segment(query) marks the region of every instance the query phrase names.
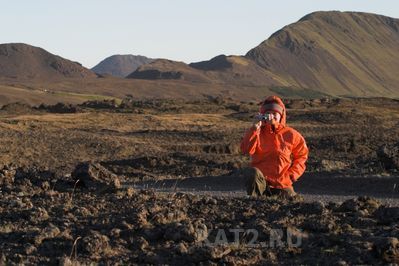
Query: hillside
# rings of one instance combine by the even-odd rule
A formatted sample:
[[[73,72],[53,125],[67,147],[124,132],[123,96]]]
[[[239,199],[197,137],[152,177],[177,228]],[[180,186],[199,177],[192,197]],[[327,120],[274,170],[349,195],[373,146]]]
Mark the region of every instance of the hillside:
[[[399,76],[396,71],[399,67],[399,20],[379,15],[353,12],[315,12],[304,17],[296,23],[287,26],[275,33],[268,39],[247,53],[246,58],[251,59],[262,67],[281,77],[295,87],[300,87],[318,90],[335,95],[360,96],[399,96]]]
[[[107,74],[118,77],[125,77],[134,71],[140,66],[154,61],[154,59],[148,58],[144,56],[138,56],[128,54],[130,55],[114,55],[107,58],[102,61],[94,67],[91,70],[99,74]]]
[[[68,60],[56,55],[52,54],[41,48],[21,43],[10,43],[6,44],[0,44],[0,76],[5,77],[19,79],[27,78],[32,79],[43,79],[66,78],[81,78],[96,77],[96,74],[88,69],[84,68],[81,64]]]
[[[252,86],[266,86],[270,87],[277,86],[289,86],[289,84],[268,70],[261,67],[251,60],[241,56],[231,56],[219,55],[207,61],[198,62],[189,64],[189,66],[196,69],[204,72],[204,73],[209,79],[221,84],[230,84]]]

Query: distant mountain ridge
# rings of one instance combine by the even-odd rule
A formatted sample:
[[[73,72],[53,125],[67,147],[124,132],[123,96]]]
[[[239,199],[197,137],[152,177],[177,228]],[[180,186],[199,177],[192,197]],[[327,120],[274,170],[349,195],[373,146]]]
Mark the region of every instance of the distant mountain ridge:
[[[331,96],[354,97],[384,97],[399,98],[399,19],[374,14],[354,12],[325,11],[312,13],[272,34],[269,38],[243,55],[219,55],[209,60],[189,64],[171,60],[119,55],[112,56],[98,65],[108,66],[108,74],[99,75],[77,63],[50,53],[40,48],[24,44],[0,44],[0,95],[5,103],[14,99],[25,99],[29,93],[31,101],[38,102],[45,96],[52,101],[56,101],[58,95],[65,95],[77,102],[100,94],[105,96],[122,98],[126,95],[135,95],[139,97],[149,97],[194,98],[206,95],[223,95],[242,100],[254,100],[269,94],[275,94],[285,97],[316,98]],[[103,78],[108,75],[120,75],[128,78]],[[141,65],[130,73],[133,61]],[[107,72],[99,70],[96,65],[96,72]]]
[[[41,48],[21,43],[10,43],[6,44],[0,44],[0,76],[14,78],[52,79],[57,78],[79,78],[98,77],[95,73],[79,64],[79,63],[68,60],[56,55],[52,54]]]
[[[154,61],[154,59],[148,58],[144,56],[127,54],[129,55],[115,55],[108,57],[92,68],[93,71],[99,74],[107,74],[118,77],[125,77],[136,70],[139,66],[150,63]]]

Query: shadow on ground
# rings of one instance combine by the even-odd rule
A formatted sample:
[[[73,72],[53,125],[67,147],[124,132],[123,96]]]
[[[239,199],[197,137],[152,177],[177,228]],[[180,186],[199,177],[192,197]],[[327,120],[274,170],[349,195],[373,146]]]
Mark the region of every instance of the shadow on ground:
[[[387,177],[373,176],[353,176],[349,177],[345,176],[334,176],[328,173],[323,174],[306,173],[295,185],[295,190],[302,194],[352,196],[370,196],[382,198],[399,198],[399,178],[394,176]],[[123,186],[132,186],[142,188],[151,188],[164,191],[191,191],[226,192],[233,191],[235,192],[244,191],[243,179],[232,176],[205,176],[201,177],[193,177],[182,179],[170,179],[157,181],[127,182]]]

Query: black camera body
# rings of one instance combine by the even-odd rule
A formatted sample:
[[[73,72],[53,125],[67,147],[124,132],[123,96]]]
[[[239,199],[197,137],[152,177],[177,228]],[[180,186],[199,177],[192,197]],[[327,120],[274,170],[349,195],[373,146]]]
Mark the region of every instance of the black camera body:
[[[260,121],[262,120],[263,121],[269,120],[268,116],[263,114],[258,114],[254,117]]]

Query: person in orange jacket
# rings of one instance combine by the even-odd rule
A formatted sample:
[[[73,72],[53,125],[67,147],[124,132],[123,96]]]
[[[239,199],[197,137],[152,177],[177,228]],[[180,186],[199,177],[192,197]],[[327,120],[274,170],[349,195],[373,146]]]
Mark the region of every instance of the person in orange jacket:
[[[241,149],[242,153],[250,155],[251,159],[251,167],[245,169],[243,174],[246,180],[247,194],[253,196],[266,194],[271,195],[276,194],[288,196],[292,196],[296,195],[292,185],[305,171],[305,163],[308,157],[308,149],[305,141],[302,135],[294,129],[286,125],[286,110],[285,106],[280,98],[276,96],[270,96],[260,103],[260,108],[259,113],[255,118],[254,124],[246,131],[241,143]]]

